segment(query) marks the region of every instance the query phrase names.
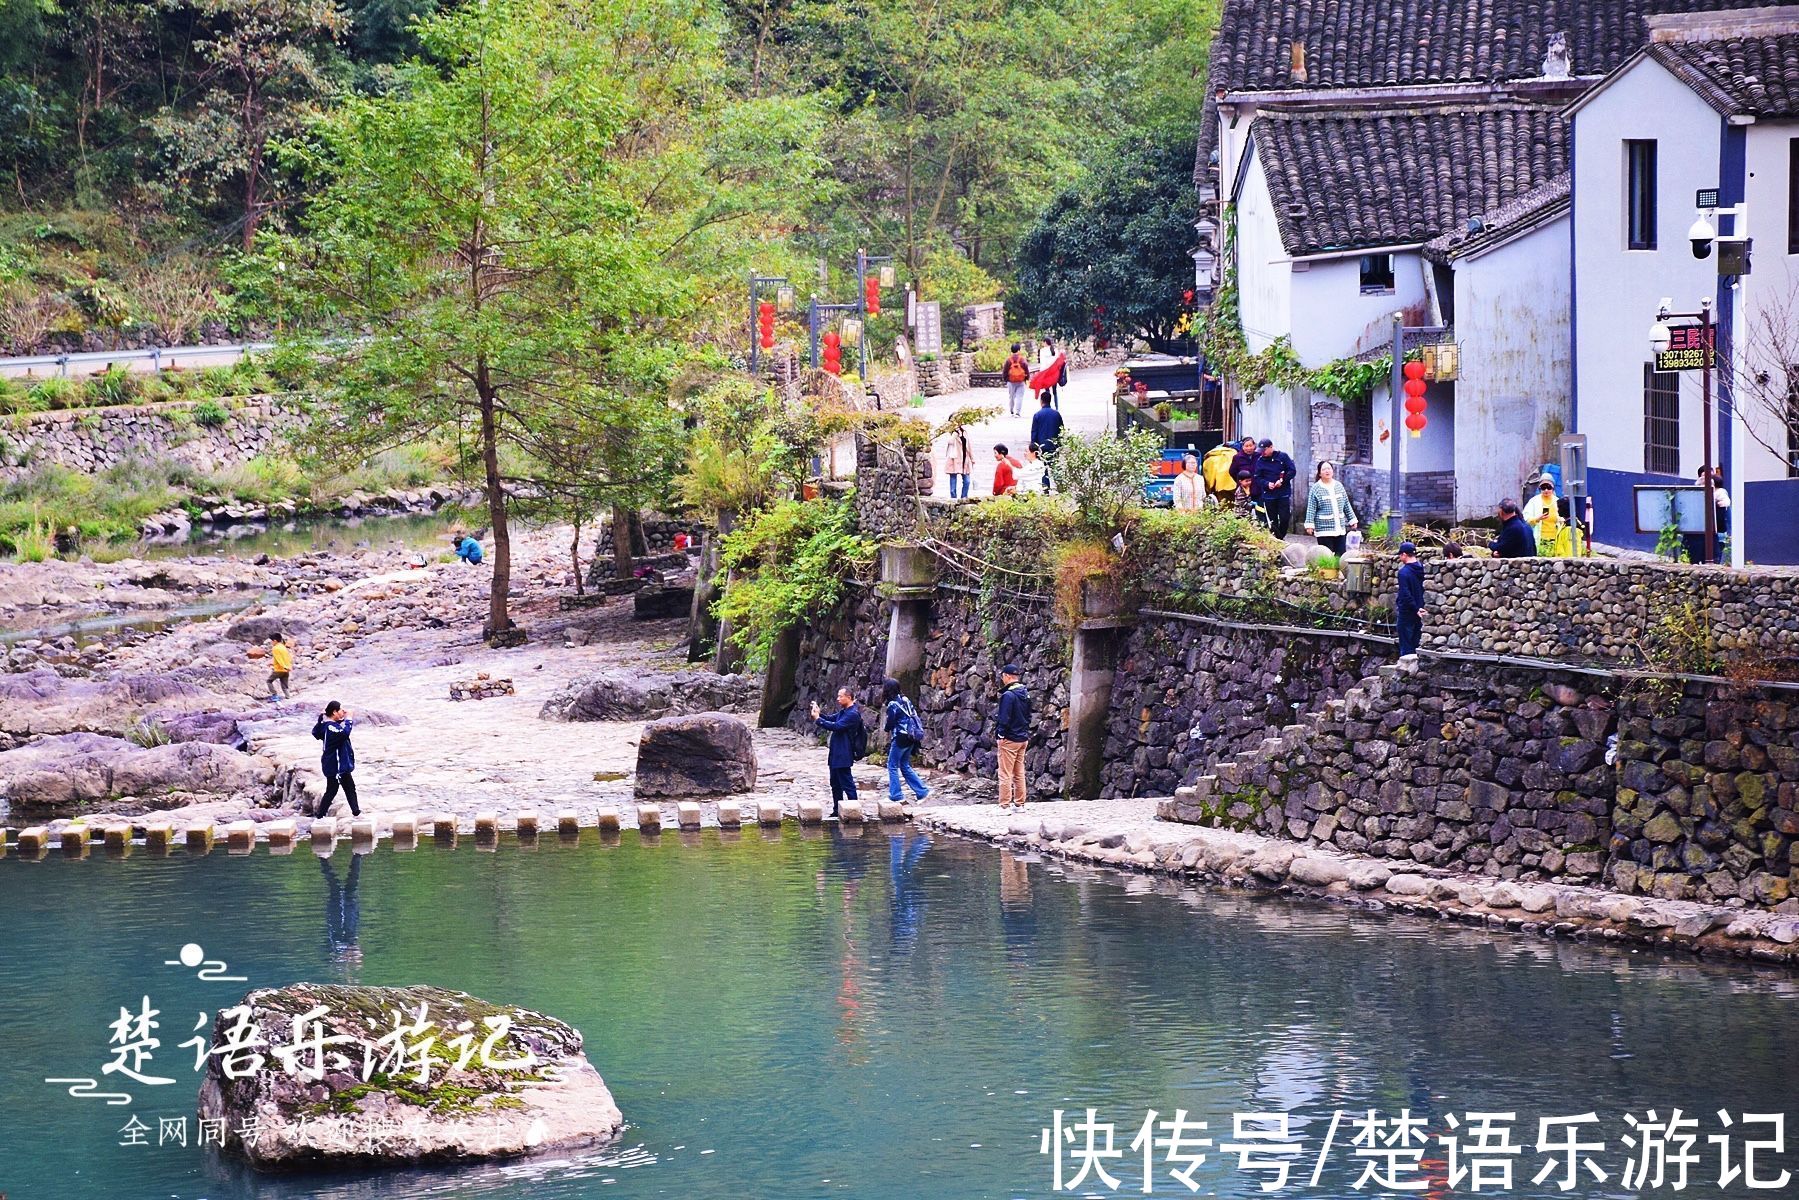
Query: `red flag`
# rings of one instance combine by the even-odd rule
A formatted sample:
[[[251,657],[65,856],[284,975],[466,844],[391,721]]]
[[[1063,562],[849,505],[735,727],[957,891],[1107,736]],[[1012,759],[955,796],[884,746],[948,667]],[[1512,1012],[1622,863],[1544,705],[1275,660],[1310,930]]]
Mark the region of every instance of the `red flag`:
[[[1029,384],[1034,392],[1041,392],[1058,385],[1065,363],[1065,354],[1059,353],[1052,362],[1030,377]]]

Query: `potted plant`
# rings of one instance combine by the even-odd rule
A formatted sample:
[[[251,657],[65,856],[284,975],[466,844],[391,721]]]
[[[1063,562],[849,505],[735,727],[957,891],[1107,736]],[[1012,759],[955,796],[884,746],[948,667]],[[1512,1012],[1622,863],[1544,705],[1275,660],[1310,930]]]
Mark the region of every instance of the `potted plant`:
[[[1153,409],[1156,419],[1165,424],[1171,420],[1172,412],[1172,407],[1168,402],[1164,401],[1156,404]]]
[[[1342,576],[1341,559],[1338,555],[1326,553],[1312,560],[1311,565],[1313,570],[1320,578],[1328,580],[1337,580]]]

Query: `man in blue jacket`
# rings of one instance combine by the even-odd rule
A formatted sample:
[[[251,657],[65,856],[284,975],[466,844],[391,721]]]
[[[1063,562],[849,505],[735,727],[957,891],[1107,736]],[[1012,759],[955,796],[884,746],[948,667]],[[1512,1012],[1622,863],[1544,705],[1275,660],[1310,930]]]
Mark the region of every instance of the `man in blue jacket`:
[[[1534,532],[1521,515],[1518,501],[1508,498],[1500,502],[1496,509],[1501,520],[1498,536],[1489,544],[1489,548],[1498,558],[1525,558],[1538,556]]]
[[[1400,543],[1398,553],[1401,565],[1398,571],[1396,609],[1396,627],[1400,658],[1416,653],[1421,642],[1422,622],[1425,610],[1424,569],[1418,558],[1415,544],[1409,541]]]
[[[1291,522],[1293,482],[1297,475],[1296,467],[1290,456],[1275,449],[1272,440],[1265,438],[1259,442],[1259,455],[1254,463],[1251,484],[1251,500],[1262,504],[1269,518],[1271,532],[1277,538],[1285,540]]]
[[[1002,690],[996,715],[999,785],[999,803],[1002,809],[1015,805],[1022,809],[1028,798],[1024,758],[1030,733],[1031,703],[1028,692],[1021,681],[1021,669],[1016,663],[1008,663],[1001,669]]]
[[[858,750],[866,748],[866,726],[854,696],[847,687],[841,687],[837,692],[838,711],[828,716],[822,715],[820,706],[815,700],[809,708],[818,730],[829,735],[827,760],[833,797],[832,817],[840,817],[841,803],[845,800],[858,801],[858,794],[851,768],[859,756]]]
[[[1060,439],[1065,429],[1065,422],[1059,411],[1051,405],[1051,393],[1046,391],[1039,395],[1040,409],[1032,416],[1030,440],[1037,448],[1039,454],[1049,468],[1053,469]],[[1046,472],[1044,491],[1053,490],[1050,477]]]

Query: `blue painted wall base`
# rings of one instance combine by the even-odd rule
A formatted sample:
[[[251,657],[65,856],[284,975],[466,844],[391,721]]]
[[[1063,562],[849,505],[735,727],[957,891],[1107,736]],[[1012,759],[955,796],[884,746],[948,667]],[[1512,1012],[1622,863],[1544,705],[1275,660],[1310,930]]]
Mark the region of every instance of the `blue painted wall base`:
[[[1751,482],[1745,492],[1732,489],[1733,502],[1745,506],[1749,530],[1745,551],[1747,562],[1758,565],[1799,565],[1799,479]],[[1588,474],[1595,507],[1595,540],[1606,545],[1653,552],[1660,534],[1635,532],[1633,487],[1646,484],[1683,485],[1693,482],[1685,477],[1593,468]]]

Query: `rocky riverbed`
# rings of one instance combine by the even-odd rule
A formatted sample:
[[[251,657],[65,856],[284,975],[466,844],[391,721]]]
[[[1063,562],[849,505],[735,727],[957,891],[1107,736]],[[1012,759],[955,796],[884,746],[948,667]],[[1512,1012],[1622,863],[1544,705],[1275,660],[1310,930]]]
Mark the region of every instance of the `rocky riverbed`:
[[[516,649],[494,649],[483,641],[491,571],[457,562],[425,561],[416,552],[376,550],[247,564],[221,560],[108,564],[50,563],[0,569],[0,591],[43,617],[86,605],[90,593],[177,605],[204,597],[248,593],[250,607],[80,650],[41,645],[7,657],[0,679],[0,797],[0,819],[10,824],[136,820],[161,809],[178,822],[299,819],[301,832],[323,789],[313,722],[328,700],[339,700],[355,715],[356,778],[363,810],[383,829],[398,812],[449,813],[469,828],[480,811],[575,810],[590,824],[603,806],[631,810],[639,734],[645,720],[678,711],[732,709],[753,723],[759,682],[692,675],[684,617],[640,619],[630,593],[570,607],[574,586],[566,529],[548,529],[515,535],[511,612],[528,639]],[[780,729],[755,731],[758,796],[788,806],[829,795],[823,748],[811,737]],[[293,646],[292,698],[270,704],[266,697],[268,636],[279,630]],[[866,801],[885,798],[885,770],[857,768]],[[452,699],[453,687],[503,682],[512,686],[475,688],[484,699]],[[980,793],[980,785],[951,779],[943,797]]]

